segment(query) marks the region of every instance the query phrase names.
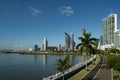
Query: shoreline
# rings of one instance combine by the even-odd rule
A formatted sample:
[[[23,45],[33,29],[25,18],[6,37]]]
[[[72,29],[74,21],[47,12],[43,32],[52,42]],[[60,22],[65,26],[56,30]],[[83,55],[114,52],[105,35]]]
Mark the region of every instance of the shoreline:
[[[30,55],[82,55],[80,53],[76,53],[66,52],[61,53],[53,52],[54,53],[48,52],[2,52],[0,53],[7,54],[17,54]]]

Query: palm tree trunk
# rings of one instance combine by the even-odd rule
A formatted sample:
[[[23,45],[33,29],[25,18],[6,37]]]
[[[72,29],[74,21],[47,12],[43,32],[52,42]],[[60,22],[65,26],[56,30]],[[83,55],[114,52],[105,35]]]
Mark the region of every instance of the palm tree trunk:
[[[92,60],[92,65],[94,61],[94,55],[91,56]]]
[[[62,72],[63,76],[62,80],[64,80],[64,71],[63,74]]]
[[[85,68],[87,71],[87,54],[86,57],[85,64]]]

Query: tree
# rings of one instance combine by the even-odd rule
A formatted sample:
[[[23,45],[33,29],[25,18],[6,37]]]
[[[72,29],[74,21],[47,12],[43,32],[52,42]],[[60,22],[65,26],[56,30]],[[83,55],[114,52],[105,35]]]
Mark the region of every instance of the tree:
[[[113,69],[118,71],[119,75],[120,78],[120,55],[108,55],[107,57],[107,61],[106,61],[108,66],[111,68],[113,68]]]
[[[112,68],[116,65],[117,59],[115,55],[108,55],[107,58],[106,62],[109,67]]]
[[[108,53],[119,54],[119,49],[113,48],[108,51],[110,52]]]
[[[63,74],[63,80],[64,80],[64,74],[67,69],[71,67],[71,65],[69,63],[69,56],[66,56],[63,60],[61,59],[57,60],[57,62],[55,68],[55,69],[59,71]]]
[[[79,40],[81,40],[81,44],[80,42],[76,47],[78,49],[79,47],[81,55],[82,54],[84,50],[86,54],[86,62],[88,58],[89,55],[90,57],[92,53],[94,55],[95,54],[94,47],[97,46],[97,39],[95,38],[91,38],[91,33],[88,33],[84,32],[83,35],[83,37],[78,37]],[[86,66],[87,68],[87,65]]]
[[[96,54],[100,55],[104,55],[104,50],[96,49],[95,50]]]

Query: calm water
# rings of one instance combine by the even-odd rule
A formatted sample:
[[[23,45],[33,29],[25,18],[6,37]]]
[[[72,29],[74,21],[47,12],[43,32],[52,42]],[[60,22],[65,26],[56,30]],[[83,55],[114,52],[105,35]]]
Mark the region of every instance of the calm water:
[[[7,54],[3,53],[5,54],[0,53],[0,80],[42,80],[44,76],[45,77],[46,77],[53,74],[57,72],[59,72],[54,69],[54,68],[56,61],[56,60],[64,57],[64,55],[60,56],[54,55],[29,55],[13,54]],[[70,55],[70,61],[72,64],[76,64],[83,60],[83,57],[78,55],[74,56]]]

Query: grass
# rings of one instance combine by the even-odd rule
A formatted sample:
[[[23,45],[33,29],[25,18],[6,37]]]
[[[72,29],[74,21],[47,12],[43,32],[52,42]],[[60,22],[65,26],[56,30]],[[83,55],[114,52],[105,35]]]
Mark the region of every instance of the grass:
[[[113,76],[117,75],[119,73],[117,71],[113,69]]]
[[[81,79],[91,71],[96,65],[96,63],[97,65],[100,60],[100,57],[97,57],[96,61],[92,64],[87,67],[87,70],[85,69],[82,70],[67,80],[80,80]]]

